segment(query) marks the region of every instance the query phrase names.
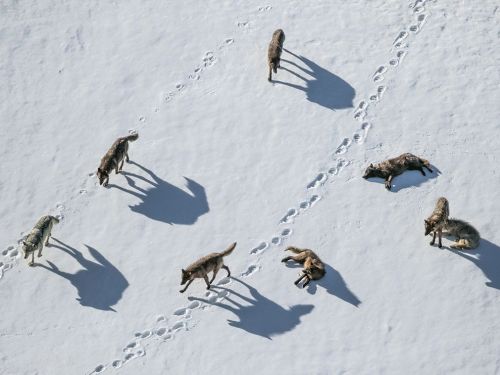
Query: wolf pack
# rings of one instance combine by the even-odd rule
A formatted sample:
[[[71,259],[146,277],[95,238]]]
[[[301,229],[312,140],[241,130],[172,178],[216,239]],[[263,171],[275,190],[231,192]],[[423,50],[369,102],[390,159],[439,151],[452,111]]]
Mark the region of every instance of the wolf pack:
[[[435,245],[436,235],[438,239],[438,247],[442,248],[442,234],[456,239],[450,247],[459,250],[470,250],[479,246],[480,238],[479,232],[470,224],[465,221],[449,217],[449,201],[444,197],[440,197],[431,215],[424,220],[425,236],[432,234],[431,246]],[[391,191],[393,179],[408,170],[418,170],[425,176],[425,169],[430,173],[434,173],[428,161],[410,153],[405,153],[401,155],[376,164],[370,164],[366,169],[363,178],[381,178],[385,180],[385,188]],[[225,251],[209,254],[202,257],[181,271],[181,285],[187,285],[179,292],[184,293],[194,280],[198,278],[203,278],[206,284],[206,288],[209,289],[219,271],[223,268],[227,273],[227,277],[232,276],[229,267],[224,264],[224,258],[232,253],[238,243],[234,242]],[[118,175],[122,170],[125,162],[129,162],[129,142],[135,142],[139,137],[138,133],[133,133],[125,137],[118,138],[102,158],[96,174],[100,185],[106,186],[113,171]],[[285,250],[296,255],[283,257],[282,262],[294,261],[304,266],[299,277],[295,282],[295,286],[301,283],[304,289],[312,280],[319,280],[325,276],[325,265],[318,255],[312,250],[289,246]],[[46,215],[40,218],[32,230],[22,242],[25,260],[31,255],[30,266],[34,265],[34,253],[38,252],[37,256],[41,258],[44,245],[48,246],[54,224],[59,223],[59,219],[50,215]],[[280,61],[285,39],[285,34],[281,28],[273,32],[273,36],[268,48],[268,81],[272,81],[272,73],[277,74],[280,67]],[[210,281],[208,274],[212,273]]]

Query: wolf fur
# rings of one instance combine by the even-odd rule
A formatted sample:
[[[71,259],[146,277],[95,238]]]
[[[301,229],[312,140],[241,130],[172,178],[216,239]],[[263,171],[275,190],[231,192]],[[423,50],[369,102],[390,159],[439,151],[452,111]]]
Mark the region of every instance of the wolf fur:
[[[433,212],[428,218],[424,220],[425,226],[425,236],[426,236],[433,232],[433,238],[429,245],[434,245],[437,233],[438,235],[438,247],[442,249],[442,232],[443,228],[447,223],[449,215],[449,203],[445,197],[440,197],[437,202],[435,208]]]
[[[444,232],[448,235],[456,237],[456,241],[449,247],[456,249],[463,250],[476,249],[479,245],[480,239],[480,235],[478,231],[469,223],[462,220],[449,218],[447,222],[443,229]]]
[[[286,262],[289,260],[293,260],[303,265],[302,275],[295,281],[295,285],[298,285],[304,277],[306,280],[302,286],[304,288],[309,284],[311,280],[318,280],[322,278],[326,273],[324,264],[318,256],[318,255],[311,250],[307,249],[302,249],[290,246],[285,249],[285,251],[290,251],[298,255],[295,256],[288,256],[282,259],[282,262]]]
[[[228,278],[231,274],[229,268],[225,265],[222,258],[232,253],[237,244],[235,241],[225,251],[218,253],[212,253],[201,258],[199,260],[188,266],[186,270],[182,269],[182,276],[181,285],[183,285],[187,282],[186,287],[179,292],[183,293],[196,278],[204,278],[208,289],[210,289],[211,284],[214,280],[218,272],[221,268],[226,269]],[[212,279],[209,282],[208,273],[213,271]]]
[[[418,157],[410,153],[405,153],[397,157],[387,160],[375,165],[371,164],[369,166],[365,171],[363,178],[367,179],[373,177],[385,178],[385,186],[389,191],[391,188],[391,184],[394,177],[399,175],[408,170],[418,170],[425,176],[424,166],[429,172],[433,172],[428,161]]]
[[[276,75],[277,71],[277,68],[280,67],[280,59],[283,47],[284,39],[285,41],[285,35],[282,29],[277,29],[273,34],[272,39],[269,45],[268,50],[268,64],[269,68],[268,81],[271,81],[272,74],[273,70]]]
[[[52,229],[54,224],[59,223],[59,219],[53,216],[49,215],[45,215],[39,219],[34,227],[23,242],[24,259],[28,258],[31,253],[32,258],[29,263],[30,267],[34,265],[34,254],[38,249],[38,257],[42,257],[42,250],[44,245],[49,247],[49,238],[50,238]]]
[[[132,142],[138,139],[139,136],[138,133],[134,133],[128,136],[119,138],[115,141],[111,147],[105,155],[101,160],[100,165],[97,171],[97,176],[98,176],[100,185],[107,186],[109,179],[109,175],[114,168],[117,175],[122,169],[125,161],[129,162],[129,158],[128,151],[129,146],[128,142]]]

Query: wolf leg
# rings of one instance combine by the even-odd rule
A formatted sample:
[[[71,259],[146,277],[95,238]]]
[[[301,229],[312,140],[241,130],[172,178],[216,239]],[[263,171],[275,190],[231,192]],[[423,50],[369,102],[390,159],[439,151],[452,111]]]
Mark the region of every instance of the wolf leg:
[[[30,261],[29,266],[33,266],[34,264],[34,253],[35,253],[33,250],[32,254],[31,263]]]
[[[125,161],[125,159],[122,159],[119,170],[122,171],[123,170],[123,166]]]
[[[298,278],[300,279],[298,279],[293,283],[296,285],[298,285],[303,278],[307,277],[308,276],[304,273]]]
[[[180,293],[184,293],[189,286],[194,280],[195,279],[193,279],[189,280],[189,281],[184,289],[180,290]]]
[[[306,277],[306,281],[303,285],[302,287],[304,288],[310,283],[311,279],[308,277]]]
[[[426,176],[426,174],[423,168],[421,167],[418,168],[418,170],[423,174],[421,175]]]
[[[271,81],[272,75],[272,68],[270,64],[269,63],[269,68],[268,81]]]
[[[393,175],[391,175],[386,179],[385,184],[385,186],[387,190],[391,190],[392,181],[393,177]]]
[[[216,268],[213,270],[213,274],[212,278],[209,283],[210,285],[214,280],[215,279],[217,272],[218,274],[219,268]]]
[[[210,285],[211,287],[209,280],[208,281],[208,277],[209,276],[205,275],[203,276],[205,281],[207,285],[207,289],[210,289]]]
[[[433,231],[433,238],[430,243],[430,244],[432,247],[435,243],[436,236],[437,232],[435,231]]]
[[[438,247],[441,248],[442,248],[442,230],[440,230],[442,229],[438,230]]]
[[[126,152],[125,155],[125,159],[128,164],[130,160],[129,157],[128,152]]]
[[[38,255],[36,256],[41,257],[42,255],[43,245],[42,245],[39,250],[38,253]]]
[[[227,277],[230,277],[231,275],[229,268],[225,265],[223,265],[222,268],[226,270],[228,274]]]

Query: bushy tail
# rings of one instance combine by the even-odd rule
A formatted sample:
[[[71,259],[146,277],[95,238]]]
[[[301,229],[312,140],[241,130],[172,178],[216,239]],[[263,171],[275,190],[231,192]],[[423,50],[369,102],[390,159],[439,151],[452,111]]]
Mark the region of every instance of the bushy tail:
[[[126,141],[130,141],[132,142],[138,139],[139,138],[139,134],[137,133],[133,133],[129,135],[130,136],[124,137],[128,140]]]
[[[291,246],[288,247],[284,250],[286,251],[290,251],[296,254],[302,253],[305,250],[301,249]]]
[[[221,253],[223,257],[228,255],[232,253],[232,252],[235,248],[237,244],[235,241],[233,244],[228,247],[225,251]]]

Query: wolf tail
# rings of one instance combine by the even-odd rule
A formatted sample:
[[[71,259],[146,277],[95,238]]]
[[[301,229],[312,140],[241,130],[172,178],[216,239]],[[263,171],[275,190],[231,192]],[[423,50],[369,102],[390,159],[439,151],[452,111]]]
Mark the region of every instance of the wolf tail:
[[[291,246],[288,247],[284,250],[286,251],[290,251],[296,254],[302,253],[305,250],[301,249]]]
[[[139,134],[135,132],[135,133],[130,134],[129,136],[125,137],[127,140],[127,141],[131,141],[131,142],[135,141],[139,138]]]
[[[221,253],[223,257],[228,255],[232,253],[232,252],[235,248],[237,244],[235,241],[234,243],[229,246],[225,251]]]

